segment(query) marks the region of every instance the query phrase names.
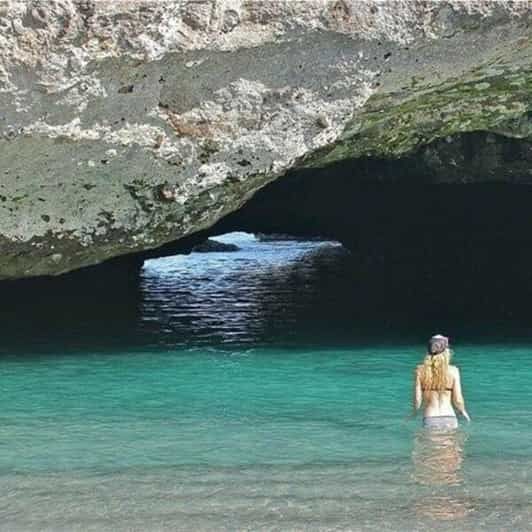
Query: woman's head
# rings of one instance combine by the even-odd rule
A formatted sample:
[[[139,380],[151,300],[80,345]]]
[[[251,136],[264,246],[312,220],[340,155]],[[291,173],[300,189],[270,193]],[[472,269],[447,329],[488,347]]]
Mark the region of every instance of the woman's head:
[[[450,361],[452,355],[449,346],[449,338],[439,334],[431,337],[428,343],[428,351],[420,371],[420,377],[422,388],[426,390],[433,390],[442,391],[447,387],[448,369]]]
[[[429,339],[428,346],[428,354],[433,356],[443,352],[444,351],[449,348],[449,339],[442,335],[438,334],[433,336]]]

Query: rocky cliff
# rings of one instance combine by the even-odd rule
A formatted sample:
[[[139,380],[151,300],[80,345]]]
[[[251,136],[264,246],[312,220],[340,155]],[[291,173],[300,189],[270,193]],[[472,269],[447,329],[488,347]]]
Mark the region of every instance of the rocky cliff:
[[[256,191],[293,168],[327,166],[341,160],[372,157],[387,160],[433,153],[424,146],[450,141],[475,130],[525,142],[532,137],[532,8],[529,1],[406,1],[309,0],[3,0],[0,9],[0,279],[63,273],[120,255],[152,249],[208,229],[226,215],[241,208]],[[532,182],[530,164],[520,167],[519,182]]]

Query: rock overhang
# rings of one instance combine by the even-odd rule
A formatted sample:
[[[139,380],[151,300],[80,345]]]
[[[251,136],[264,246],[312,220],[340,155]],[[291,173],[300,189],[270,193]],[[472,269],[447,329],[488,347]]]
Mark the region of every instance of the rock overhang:
[[[371,2],[308,0],[304,2],[224,0],[112,2],[84,0],[12,0],[0,8],[1,45],[0,82],[0,157],[3,175],[0,184],[0,278],[54,275],[130,253],[143,252],[208,229],[220,219],[243,206],[256,191],[295,167],[321,167],[346,159],[367,157],[402,158],[436,141],[478,130],[519,139],[532,137],[531,11],[529,2]]]

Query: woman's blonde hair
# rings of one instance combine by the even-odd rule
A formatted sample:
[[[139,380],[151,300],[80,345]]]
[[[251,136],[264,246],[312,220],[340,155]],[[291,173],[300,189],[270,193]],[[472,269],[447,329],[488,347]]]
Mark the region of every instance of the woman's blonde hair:
[[[447,388],[448,380],[448,369],[452,354],[451,349],[447,348],[441,352],[436,354],[427,353],[419,371],[419,376],[422,389],[427,390],[442,391]]]

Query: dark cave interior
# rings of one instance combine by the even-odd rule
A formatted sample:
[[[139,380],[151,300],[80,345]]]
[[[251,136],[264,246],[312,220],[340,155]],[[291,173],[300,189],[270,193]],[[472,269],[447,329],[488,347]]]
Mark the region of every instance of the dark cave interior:
[[[532,144],[483,133],[475,133],[436,142],[403,159],[389,160],[371,158],[343,161],[329,168],[295,170],[260,190],[247,204],[206,231],[141,255],[127,256],[56,278],[40,278],[2,283],[2,319],[4,324],[57,318],[47,316],[50,301],[63,309],[63,317],[67,322],[72,310],[105,308],[105,315],[127,315],[134,312],[139,272],[144,259],[189,252],[192,246],[212,236],[235,231],[254,233],[284,233],[304,238],[318,236],[339,241],[349,250],[356,296],[360,308],[374,308],[368,303],[377,299],[383,302],[373,320],[381,320],[383,311],[413,319],[428,315],[470,320],[499,319],[520,320],[525,323],[532,319],[532,188]]]

